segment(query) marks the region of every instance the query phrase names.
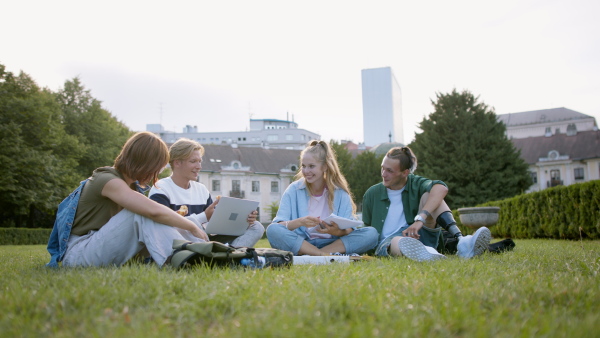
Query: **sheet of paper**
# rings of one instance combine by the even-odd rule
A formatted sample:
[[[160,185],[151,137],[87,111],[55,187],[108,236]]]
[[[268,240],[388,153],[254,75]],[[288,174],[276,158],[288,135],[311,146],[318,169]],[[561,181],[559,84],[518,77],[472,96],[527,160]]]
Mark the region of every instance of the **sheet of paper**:
[[[293,265],[304,265],[308,264],[319,265],[330,264],[335,262],[340,263],[350,263],[350,256],[311,256],[305,255],[303,256],[293,256]]]
[[[340,229],[347,229],[347,228],[363,226],[364,225],[362,221],[354,220],[347,219],[336,215],[332,213],[331,215],[324,219],[322,220],[328,223],[331,223],[332,221],[336,223]]]

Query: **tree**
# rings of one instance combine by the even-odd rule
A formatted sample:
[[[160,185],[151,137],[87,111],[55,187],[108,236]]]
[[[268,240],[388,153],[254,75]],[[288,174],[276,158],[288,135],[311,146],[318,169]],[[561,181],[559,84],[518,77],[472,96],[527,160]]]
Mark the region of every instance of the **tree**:
[[[339,143],[335,140],[331,140],[330,145],[334,151],[336,155],[337,160],[340,170],[345,177],[349,174],[351,166],[353,161],[352,159],[352,155],[346,148],[344,144]]]
[[[447,183],[450,191],[445,200],[451,208],[473,206],[488,201],[504,199],[521,193],[531,185],[527,164],[520,157],[520,153],[505,135],[505,125],[498,120],[493,108],[489,107],[468,91],[458,92],[454,89],[450,94],[436,93],[437,101],[432,101],[435,111],[421,121],[419,127],[423,132],[415,135],[415,140],[409,145],[419,160],[416,174],[433,179],[439,179]]]
[[[99,167],[112,165],[121,148],[131,134],[130,130],[121,122],[116,119],[111,113],[102,108],[100,101],[92,97],[91,93],[81,83],[77,77],[70,81],[66,81],[63,89],[55,95],[62,109],[62,120],[67,133],[76,137],[85,148],[77,167],[77,171],[85,177],[89,176],[93,170]]]
[[[26,226],[30,227],[48,225],[48,215],[53,215],[58,204],[78,182],[79,178],[73,169],[81,153],[81,149],[77,139],[66,134],[59,120],[60,108],[51,92],[46,89],[41,90],[30,77],[22,72],[17,76],[5,71],[5,66],[0,64],[0,163],[3,171],[0,177],[0,185],[3,189],[0,199],[0,226]]]
[[[381,163],[383,159],[383,156],[379,156],[370,151],[364,151],[356,156],[352,162],[351,170],[347,178],[352,192],[354,196],[354,200],[361,210],[363,196],[367,189],[381,181]]]

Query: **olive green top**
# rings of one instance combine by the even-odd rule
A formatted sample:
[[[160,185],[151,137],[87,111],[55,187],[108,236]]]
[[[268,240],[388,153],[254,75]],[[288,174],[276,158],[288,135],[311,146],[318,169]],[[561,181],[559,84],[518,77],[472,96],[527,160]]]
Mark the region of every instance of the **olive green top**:
[[[95,170],[84,187],[78,204],[73,226],[71,232],[72,234],[80,236],[88,233],[93,230],[98,230],[123,208],[107,197],[103,197],[101,193],[106,183],[113,179],[123,179],[120,173],[112,167],[103,167]]]

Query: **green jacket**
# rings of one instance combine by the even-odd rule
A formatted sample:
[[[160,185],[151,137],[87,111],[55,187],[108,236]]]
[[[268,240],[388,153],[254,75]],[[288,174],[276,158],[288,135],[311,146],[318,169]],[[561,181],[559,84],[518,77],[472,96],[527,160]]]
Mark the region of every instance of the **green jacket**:
[[[390,201],[388,196],[386,187],[382,183],[378,183],[367,190],[363,197],[362,212],[362,220],[366,226],[373,226],[381,234],[388,211],[390,205]],[[430,191],[434,184],[440,184],[448,187],[443,181],[437,180],[432,180],[422,177],[416,175],[410,174],[407,179],[407,183],[402,194],[402,201],[406,220],[409,225],[414,222],[414,217],[418,214],[420,201],[423,194]]]

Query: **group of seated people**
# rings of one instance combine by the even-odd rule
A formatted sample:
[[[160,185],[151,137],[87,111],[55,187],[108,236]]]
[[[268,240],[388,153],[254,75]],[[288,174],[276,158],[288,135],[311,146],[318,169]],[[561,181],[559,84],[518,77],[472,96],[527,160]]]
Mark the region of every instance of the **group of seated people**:
[[[203,227],[211,218],[220,199],[214,200],[205,186],[198,182],[204,148],[194,140],[180,139],[169,148],[160,138],[150,132],[140,132],[132,136],[126,143],[112,166],[99,168],[59,205],[56,221],[48,245],[51,260],[48,266],[90,266],[121,265],[142,251],[161,267],[172,252],[173,239],[181,239],[193,242],[217,241],[237,247],[253,247],[264,234],[265,228],[257,219],[257,211],[250,213],[247,218],[248,227],[242,236],[208,235]],[[346,179],[340,171],[333,148],[324,141],[312,140],[300,154],[300,170],[281,198],[277,214],[266,230],[268,241],[273,248],[289,251],[295,255],[372,254],[379,256],[402,256],[419,262],[446,258],[441,252],[443,245],[441,231],[446,230],[458,241],[457,256],[469,258],[482,254],[488,247],[491,237],[490,231],[483,226],[472,235],[462,235],[444,198],[449,190],[444,182],[413,175],[417,165],[417,158],[409,147],[396,147],[388,151],[381,164],[381,182],[369,188],[363,197],[362,216],[364,226],[342,229],[334,222],[322,221],[332,214],[349,219],[356,218],[356,207]],[[158,175],[169,163],[173,175],[159,180]],[[151,187],[148,198],[144,193]]]

